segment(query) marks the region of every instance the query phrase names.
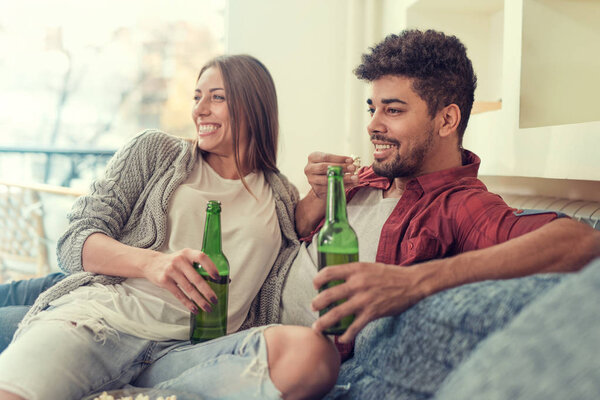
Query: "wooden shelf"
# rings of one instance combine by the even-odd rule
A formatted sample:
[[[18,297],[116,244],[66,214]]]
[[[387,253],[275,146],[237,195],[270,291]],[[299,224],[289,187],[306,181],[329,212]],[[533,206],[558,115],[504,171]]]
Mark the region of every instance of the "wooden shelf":
[[[492,111],[498,110],[502,108],[502,102],[498,101],[499,102],[490,102],[476,101],[473,105],[471,112],[471,114],[475,114]]]

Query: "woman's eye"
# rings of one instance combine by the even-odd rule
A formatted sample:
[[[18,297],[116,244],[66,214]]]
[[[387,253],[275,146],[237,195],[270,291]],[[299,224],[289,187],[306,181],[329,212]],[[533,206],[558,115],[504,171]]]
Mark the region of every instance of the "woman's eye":
[[[214,94],[213,96],[213,100],[218,101],[224,101],[225,99],[225,97],[221,95]]]
[[[193,97],[193,100],[197,102],[198,101],[200,100],[200,96],[196,95]]]

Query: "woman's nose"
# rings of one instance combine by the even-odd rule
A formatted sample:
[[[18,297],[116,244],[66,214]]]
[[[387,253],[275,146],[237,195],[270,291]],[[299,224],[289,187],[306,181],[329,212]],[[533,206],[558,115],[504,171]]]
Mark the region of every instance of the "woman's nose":
[[[193,115],[196,116],[202,116],[209,115],[210,113],[210,108],[208,102],[203,99],[201,99],[194,104],[193,109]]]

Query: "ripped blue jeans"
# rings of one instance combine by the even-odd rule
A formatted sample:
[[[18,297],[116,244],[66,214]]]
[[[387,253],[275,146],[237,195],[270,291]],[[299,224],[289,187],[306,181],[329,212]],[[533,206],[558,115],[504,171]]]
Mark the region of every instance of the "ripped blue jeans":
[[[188,342],[176,341],[156,342],[121,333],[107,335],[101,342],[89,328],[59,321],[48,321],[43,323],[32,323],[0,356],[0,388],[29,399],[79,399],[93,393],[126,387],[154,387],[180,393],[198,394],[203,399],[278,399],[282,396],[270,379],[268,365],[266,342],[263,333],[267,327],[254,328],[207,342],[193,345]]]

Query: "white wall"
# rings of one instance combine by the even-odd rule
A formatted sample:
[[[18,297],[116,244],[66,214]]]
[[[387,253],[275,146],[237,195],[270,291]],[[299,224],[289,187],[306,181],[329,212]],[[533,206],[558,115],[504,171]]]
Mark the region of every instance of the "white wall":
[[[248,53],[260,59],[272,73],[278,91],[281,131],[281,145],[279,155],[279,165],[282,172],[296,184],[302,193],[308,190],[303,171],[309,153],[316,150],[341,154],[355,153],[365,159],[369,159],[370,149],[365,129],[366,107],[362,94],[363,86],[352,74],[352,69],[359,63],[361,51],[367,47],[354,41],[362,40],[368,27],[356,21],[362,21],[369,8],[364,2],[349,0],[313,0],[291,1],[255,0],[230,0],[227,33],[227,53]]]
[[[278,89],[282,140],[279,163],[281,169],[304,193],[308,188],[302,171],[310,151],[318,150],[343,154],[357,153],[366,165],[373,159],[365,128],[368,120],[364,101],[368,93],[366,85],[356,80],[351,71],[360,61],[360,55],[389,33],[397,33],[410,23],[409,6],[424,7],[421,15],[426,16],[430,7],[447,16],[440,8],[450,6],[445,0],[375,0],[229,0],[228,53],[250,53],[262,60],[272,72]],[[600,199],[600,121],[524,129],[519,126],[521,91],[521,53],[523,0],[497,0],[474,3],[466,0],[455,3],[467,8],[491,9],[487,25],[479,28],[488,38],[488,46],[474,41],[472,45],[480,79],[479,100],[502,100],[502,109],[472,116],[465,138],[465,145],[483,158],[481,175],[554,179],[588,180],[596,188]],[[430,28],[441,29],[434,22]],[[561,196],[560,189],[554,195]]]

